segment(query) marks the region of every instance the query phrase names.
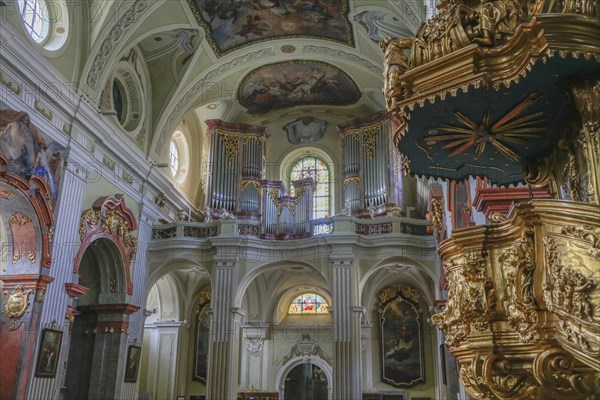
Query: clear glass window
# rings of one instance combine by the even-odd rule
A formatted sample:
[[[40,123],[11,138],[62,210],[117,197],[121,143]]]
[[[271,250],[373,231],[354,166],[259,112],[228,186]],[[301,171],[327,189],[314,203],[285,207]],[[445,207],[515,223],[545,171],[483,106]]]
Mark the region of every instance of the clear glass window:
[[[170,151],[169,164],[172,176],[176,176],[179,169],[179,151],[177,145],[174,140],[171,140],[170,145]]]
[[[44,1],[42,0],[18,0],[19,9],[23,22],[28,33],[36,42],[40,43],[44,41],[48,35],[49,29],[48,10]]]

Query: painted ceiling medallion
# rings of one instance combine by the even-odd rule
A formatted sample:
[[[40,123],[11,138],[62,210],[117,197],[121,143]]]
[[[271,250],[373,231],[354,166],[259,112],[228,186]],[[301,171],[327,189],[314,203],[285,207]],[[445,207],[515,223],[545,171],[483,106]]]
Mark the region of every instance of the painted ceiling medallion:
[[[435,141],[449,141],[442,148],[454,150],[448,156],[452,157],[460,154],[469,148],[474,146],[477,157],[481,156],[487,144],[493,146],[503,155],[511,161],[519,161],[519,156],[507,145],[527,146],[526,139],[538,137],[546,128],[539,125],[545,121],[542,111],[525,115],[521,115],[527,108],[542,97],[533,92],[494,123],[492,123],[492,110],[490,109],[483,115],[483,123],[479,124],[469,117],[459,112],[455,112],[456,117],[462,126],[441,125],[439,129],[447,133],[427,137],[428,142]]]
[[[361,96],[356,84],[343,71],[329,64],[318,62],[294,61],[268,65],[255,69],[246,76],[242,82],[238,91],[238,99],[241,105],[248,108],[249,114],[262,114],[277,109],[303,105],[335,105],[339,106],[354,104]]]
[[[208,33],[207,38],[217,57],[239,48],[254,43],[274,39],[297,37],[311,37],[333,41],[354,47],[352,27],[347,17],[349,9],[348,0],[331,0],[309,1],[285,0],[235,0],[227,1],[205,0],[187,0],[197,21]]]
[[[18,320],[26,313],[29,306],[29,297],[33,290],[24,291],[22,286],[20,285],[15,288],[13,292],[7,294],[4,307],[4,312],[6,316],[10,319],[10,325],[11,329],[14,329]]]

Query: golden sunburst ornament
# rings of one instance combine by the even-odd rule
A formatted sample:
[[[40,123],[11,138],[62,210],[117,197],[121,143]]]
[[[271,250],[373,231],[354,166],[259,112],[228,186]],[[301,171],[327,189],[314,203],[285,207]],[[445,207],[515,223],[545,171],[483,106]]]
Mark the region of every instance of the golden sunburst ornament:
[[[432,136],[428,136],[426,141],[450,141],[441,148],[453,149],[449,157],[455,156],[474,145],[478,157],[484,152],[486,144],[490,144],[511,161],[518,161],[519,157],[507,144],[528,145],[525,139],[539,136],[539,132],[547,130],[539,125],[545,121],[542,111],[525,115],[521,115],[525,110],[541,98],[537,93],[532,93],[493,124],[491,120],[493,110],[489,109],[484,115],[482,124],[477,123],[467,116],[459,112],[453,113],[463,126],[441,125],[439,129],[448,133]]]

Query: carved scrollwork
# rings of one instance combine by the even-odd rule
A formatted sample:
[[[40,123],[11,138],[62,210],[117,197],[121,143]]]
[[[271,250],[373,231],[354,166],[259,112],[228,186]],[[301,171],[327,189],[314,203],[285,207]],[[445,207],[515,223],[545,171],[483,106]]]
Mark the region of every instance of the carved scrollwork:
[[[578,251],[578,247],[565,248],[557,244],[557,240],[551,236],[546,236],[543,241],[545,249],[546,261],[545,275],[543,285],[543,297],[547,308],[558,315],[559,325],[565,338],[577,348],[583,352],[593,357],[600,357],[600,345],[597,340],[599,331],[598,314],[600,307],[598,300],[598,283],[589,275],[598,269],[590,264],[586,264],[582,255],[583,251]],[[566,232],[580,234],[584,233],[574,228],[562,228]]]
[[[590,246],[587,250],[587,254],[595,258],[600,258],[600,228],[596,227],[596,228],[589,226],[575,227],[571,226],[569,227],[565,227],[561,229],[561,233],[568,236],[588,242]]]
[[[543,389],[545,393],[545,398],[568,399],[589,399],[595,397],[590,397],[598,393],[600,381],[600,373],[588,367],[577,367],[575,360],[568,353],[561,349],[557,348],[551,348],[538,354],[535,359],[533,366],[534,374]]]
[[[526,361],[521,358],[516,358],[512,360],[503,356],[494,354],[485,358],[483,365],[483,372],[484,380],[487,384],[489,388],[494,394],[496,398],[539,398],[538,393],[538,385],[528,368],[523,368],[522,365],[529,366],[530,362]],[[524,358],[529,357],[525,354]]]
[[[446,343],[451,349],[460,345],[471,332],[471,326],[480,331],[487,330],[495,316],[495,296],[491,279],[487,276],[485,254],[480,251],[467,251],[464,256],[464,263],[460,264],[453,262],[445,263],[444,268],[445,273],[448,278],[449,286],[448,301],[443,312],[433,315],[431,319],[446,335]]]
[[[264,343],[264,337],[256,336],[258,337],[244,337],[244,341],[246,345],[247,350],[252,353],[256,353],[262,350]]]
[[[481,400],[490,400],[494,399],[494,395],[485,384],[482,378],[481,363],[479,362],[479,357],[475,357],[470,364],[461,364],[459,375],[461,381],[471,397]]]
[[[534,248],[532,239],[533,235],[533,228],[527,228],[523,233],[520,240],[502,253],[498,260],[502,266],[502,272],[505,283],[505,297],[503,302],[509,325],[518,332],[521,343],[529,343],[533,338],[537,321],[537,308],[535,302],[533,293],[534,273],[535,269]]]
[[[594,321],[594,306],[591,302],[590,293],[597,286],[597,282],[592,279],[585,276],[580,270],[575,268],[571,265],[564,265],[565,259],[565,254],[559,255],[559,251],[554,238],[550,236],[544,237],[544,243],[546,251],[546,257],[548,265],[546,279],[544,283],[544,299],[549,310],[565,315],[574,317],[582,321]]]
[[[11,292],[5,292],[5,303],[3,312],[10,321],[10,329],[15,329],[17,325],[17,321],[26,314],[30,303],[29,298],[33,291],[34,290],[23,290],[23,286],[19,285]]]

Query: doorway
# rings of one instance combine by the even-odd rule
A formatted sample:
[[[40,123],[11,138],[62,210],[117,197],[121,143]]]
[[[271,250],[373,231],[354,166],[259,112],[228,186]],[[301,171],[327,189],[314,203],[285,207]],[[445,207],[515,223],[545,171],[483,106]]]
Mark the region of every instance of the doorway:
[[[328,400],[328,381],[325,372],[317,365],[309,363],[304,363],[296,366],[288,373],[285,379],[284,400]]]

